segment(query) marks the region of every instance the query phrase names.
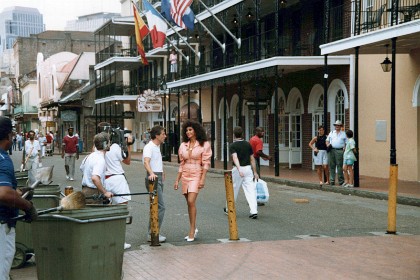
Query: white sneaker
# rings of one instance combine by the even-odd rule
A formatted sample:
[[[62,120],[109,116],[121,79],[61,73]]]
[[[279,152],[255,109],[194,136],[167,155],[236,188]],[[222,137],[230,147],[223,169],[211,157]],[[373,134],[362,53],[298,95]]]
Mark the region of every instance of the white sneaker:
[[[164,243],[166,241],[166,237],[162,235],[159,235],[159,241],[160,243]],[[149,233],[148,236],[147,241],[150,242],[151,242],[151,236]]]
[[[71,181],[74,181],[74,179],[72,178],[68,179]]]
[[[67,175],[66,174],[66,179],[69,180],[71,178]]]
[[[129,249],[131,248],[131,244],[125,243],[124,244],[124,250]]]

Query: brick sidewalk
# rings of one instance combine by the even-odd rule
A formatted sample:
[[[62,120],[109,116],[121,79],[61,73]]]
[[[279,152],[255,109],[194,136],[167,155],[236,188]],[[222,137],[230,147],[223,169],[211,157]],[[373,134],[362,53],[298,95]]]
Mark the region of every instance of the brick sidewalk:
[[[123,266],[123,279],[128,280],[153,279],[370,279],[420,279],[420,236],[399,236],[391,235],[386,236],[334,238],[319,238],[304,240],[263,241],[255,242],[234,242],[214,244],[197,244],[186,246],[174,246],[170,244],[164,244],[159,247],[142,246],[140,250],[125,251]],[[26,280],[32,280],[37,279],[35,265],[29,263],[25,268],[12,270],[13,279]],[[91,274],[90,279],[96,279]]]

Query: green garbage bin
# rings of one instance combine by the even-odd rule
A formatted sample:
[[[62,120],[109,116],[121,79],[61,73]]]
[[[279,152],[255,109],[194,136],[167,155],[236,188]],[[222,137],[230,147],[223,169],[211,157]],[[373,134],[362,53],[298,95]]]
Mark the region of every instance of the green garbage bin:
[[[109,280],[121,279],[124,249],[124,244],[127,219],[131,219],[126,205],[100,206],[91,206],[78,210],[70,210],[39,216],[38,220],[31,223],[34,247],[36,253],[37,273],[38,279],[49,280],[90,280],[94,279]]]
[[[32,232],[31,225],[25,222],[19,221],[16,225],[16,237],[15,241],[16,249],[14,257],[12,264],[12,268],[19,268],[23,266],[31,257],[34,252],[33,247],[32,236]],[[38,210],[43,209],[51,208],[59,206],[60,198],[60,185],[42,185],[34,189],[34,195],[32,199],[33,204]],[[22,211],[20,214],[24,214]]]
[[[17,184],[20,188],[20,186],[25,186],[27,185],[28,177],[28,171],[26,170],[24,171],[15,171],[15,176],[17,180]]]

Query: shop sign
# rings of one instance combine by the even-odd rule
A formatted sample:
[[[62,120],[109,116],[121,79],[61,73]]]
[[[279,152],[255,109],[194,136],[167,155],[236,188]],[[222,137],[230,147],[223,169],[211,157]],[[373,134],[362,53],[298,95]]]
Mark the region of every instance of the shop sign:
[[[137,106],[138,112],[161,112],[162,110],[162,99],[159,95],[159,93],[160,92],[149,89],[142,92],[144,93],[140,95],[137,100]]]

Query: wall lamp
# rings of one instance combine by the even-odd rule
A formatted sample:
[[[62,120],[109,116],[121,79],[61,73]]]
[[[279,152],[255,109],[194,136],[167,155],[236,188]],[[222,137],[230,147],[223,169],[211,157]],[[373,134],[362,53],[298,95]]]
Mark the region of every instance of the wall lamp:
[[[237,18],[237,15],[235,15],[232,21],[232,22],[234,25],[238,25],[239,22]]]
[[[386,57],[382,63],[380,63],[381,66],[384,72],[390,72],[392,68],[392,62],[389,60],[388,55],[388,46],[389,46],[387,43],[386,48]]]
[[[246,19],[248,20],[252,20],[252,19],[254,16],[251,11],[251,8],[248,8],[249,11],[248,12],[246,15]]]

